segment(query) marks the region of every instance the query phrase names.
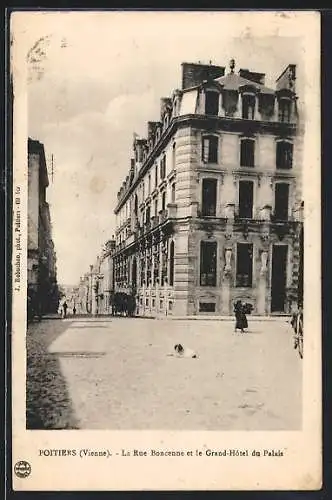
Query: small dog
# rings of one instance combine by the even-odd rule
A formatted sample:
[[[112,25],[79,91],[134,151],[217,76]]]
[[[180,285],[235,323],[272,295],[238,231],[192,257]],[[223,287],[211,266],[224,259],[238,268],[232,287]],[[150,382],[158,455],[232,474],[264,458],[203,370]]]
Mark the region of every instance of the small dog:
[[[180,344],[177,344],[173,346],[177,357],[198,358],[198,356],[196,352],[191,349],[185,348]]]

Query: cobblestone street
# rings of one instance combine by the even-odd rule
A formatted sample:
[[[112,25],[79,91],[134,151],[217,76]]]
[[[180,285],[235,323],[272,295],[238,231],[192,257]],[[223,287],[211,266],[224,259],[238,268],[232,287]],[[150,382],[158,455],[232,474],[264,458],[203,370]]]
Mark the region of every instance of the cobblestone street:
[[[68,391],[74,427],[94,429],[254,430],[292,430],[301,428],[301,360],[293,348],[291,330],[285,319],[255,321],[249,322],[248,334],[234,333],[234,323],[230,321],[200,320],[195,321],[113,318],[83,319],[44,322],[45,338],[51,335],[55,325],[61,325],[61,332],[49,345],[39,360],[50,357],[58,363],[60,384],[58,398],[63,402],[63,391]],[[199,352],[199,359],[182,359],[166,356],[178,342]],[[62,402],[59,409],[54,406],[52,412],[63,411]],[[53,393],[52,405],[57,396]]]

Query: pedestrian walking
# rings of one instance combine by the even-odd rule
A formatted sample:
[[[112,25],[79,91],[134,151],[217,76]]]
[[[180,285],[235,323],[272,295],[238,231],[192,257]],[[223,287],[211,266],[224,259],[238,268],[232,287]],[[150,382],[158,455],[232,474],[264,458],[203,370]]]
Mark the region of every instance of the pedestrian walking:
[[[234,309],[236,323],[235,321],[235,333],[239,328],[241,331],[241,333],[244,333],[244,329],[248,327],[248,324],[246,315],[245,310],[245,305],[240,301],[242,300],[238,300],[235,304]]]
[[[74,304],[73,310],[73,314],[75,317],[76,313],[76,307]]]
[[[67,309],[68,307],[66,301],[63,303],[62,309],[63,307],[63,317],[66,318],[67,316]]]

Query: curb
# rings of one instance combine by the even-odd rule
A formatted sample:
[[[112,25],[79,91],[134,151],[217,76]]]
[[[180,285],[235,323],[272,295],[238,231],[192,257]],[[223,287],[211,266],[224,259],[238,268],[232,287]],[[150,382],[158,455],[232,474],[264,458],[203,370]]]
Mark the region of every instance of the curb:
[[[175,321],[173,320],[184,321],[234,321],[236,317],[232,316],[203,316],[199,315],[195,316],[177,316],[165,315],[161,316],[155,315],[157,316],[135,316],[132,318],[139,319],[153,319],[161,321],[168,320]],[[270,321],[274,321],[278,322],[283,321],[287,322],[292,315],[267,316],[252,316],[248,315],[247,317],[248,321],[263,322]]]

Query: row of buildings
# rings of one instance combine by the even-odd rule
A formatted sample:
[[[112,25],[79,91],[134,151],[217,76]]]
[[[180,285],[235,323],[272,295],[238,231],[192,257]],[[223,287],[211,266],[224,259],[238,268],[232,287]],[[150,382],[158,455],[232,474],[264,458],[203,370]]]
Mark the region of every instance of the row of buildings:
[[[56,253],[52,236],[52,229],[50,209],[46,194],[49,181],[44,146],[41,142],[28,138],[28,231],[27,280],[28,296],[32,301],[35,308],[43,314],[56,313],[58,309],[59,297],[59,291],[57,280]]]
[[[123,291],[136,296],[137,313],[141,315],[166,315],[231,314],[236,299],[251,303],[254,314],[286,313],[301,299],[303,286],[303,225],[302,174],[303,128],[296,90],[296,65],[289,64],[276,80],[275,88],[265,87],[265,74],[242,69],[235,71],[235,61],[231,60],[229,70],[222,66],[182,63],[182,87],[160,101],[160,115],[157,121],[148,121],[146,138],[134,136],[132,158],[128,173],[117,194],[115,235],[105,246],[101,255],[80,282],[77,291],[86,313],[109,313],[112,291]]]

